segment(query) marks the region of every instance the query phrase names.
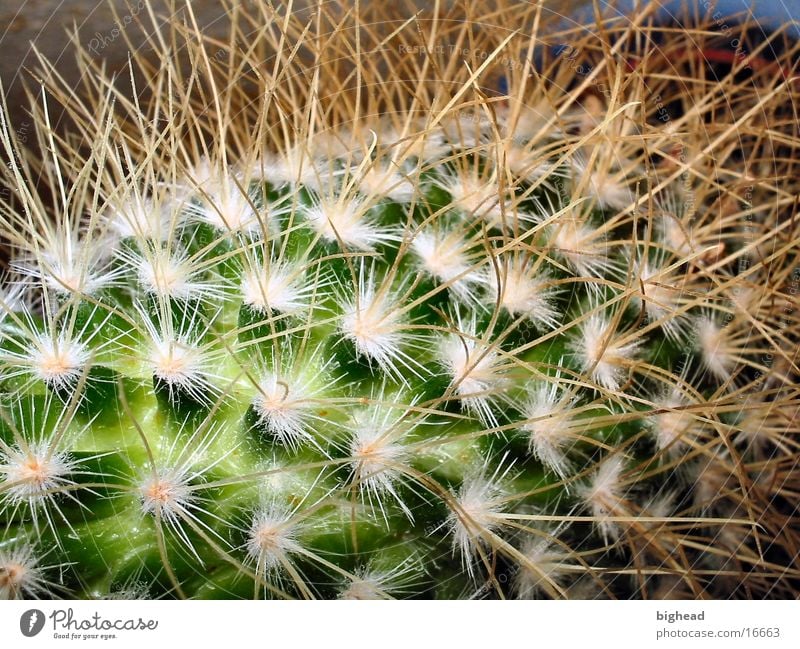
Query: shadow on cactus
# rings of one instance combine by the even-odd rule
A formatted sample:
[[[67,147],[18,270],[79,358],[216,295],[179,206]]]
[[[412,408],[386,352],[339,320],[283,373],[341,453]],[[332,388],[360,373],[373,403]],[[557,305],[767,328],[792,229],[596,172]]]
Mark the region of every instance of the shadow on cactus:
[[[714,41],[713,24],[679,32],[661,30],[644,15],[593,32],[556,30],[536,6],[508,2],[499,13],[480,3],[465,22],[460,13],[403,15],[378,3],[360,12],[328,4],[292,14],[260,4],[232,14],[229,40],[206,39],[186,6],[175,13],[154,51],[133,53],[127,91],[79,50],[84,82],[75,90],[44,59],[31,103],[31,148],[22,148],[4,116],[0,233],[10,251],[0,303],[0,595],[5,597],[156,598],[521,598],[790,597],[798,588],[798,220],[796,46],[776,35],[721,65],[704,63]],[[62,112],[68,126],[51,127]]]

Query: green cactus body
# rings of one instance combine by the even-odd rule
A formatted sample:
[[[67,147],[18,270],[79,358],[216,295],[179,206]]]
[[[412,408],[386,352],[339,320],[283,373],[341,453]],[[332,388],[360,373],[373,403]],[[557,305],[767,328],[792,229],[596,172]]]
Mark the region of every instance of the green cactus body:
[[[194,30],[175,25],[195,65],[188,77],[165,49],[155,69],[136,59],[153,96],[146,107],[111,98],[97,75],[84,102],[68,96],[54,77],[35,114],[43,160],[33,165],[2,122],[6,159],[2,233],[14,249],[0,310],[0,364],[3,374],[0,431],[0,595],[11,597],[375,598],[380,597],[647,597],[657,593],[787,592],[796,577],[788,568],[791,529],[765,537],[787,509],[773,498],[796,479],[796,238],[789,219],[798,190],[790,172],[760,167],[762,117],[746,109],[769,89],[740,88],[741,104],[717,115],[714,133],[703,132],[704,120],[719,104],[679,89],[670,99],[680,107],[665,125],[652,97],[675,87],[644,68],[623,79],[624,59],[604,59],[610,97],[566,69],[533,76],[530,64],[507,70],[508,96],[486,96],[496,59],[523,61],[532,37],[525,29],[507,41],[488,26],[463,66],[446,65],[447,56],[408,57],[419,36],[413,28],[370,32],[363,18],[355,89],[330,53],[345,52],[349,37],[317,27],[319,42],[294,30],[301,23],[262,10],[265,24],[251,40],[286,57],[299,42],[307,52],[276,67],[260,63],[258,49],[212,49]],[[420,79],[414,106],[396,87],[374,91],[382,66],[368,64],[371,47],[402,77]],[[57,99],[69,107],[76,139],[54,137],[45,105]],[[434,42],[452,43],[475,28],[423,23]],[[798,135],[786,126],[780,145],[795,151]],[[245,104],[238,75],[245,75],[256,100]],[[522,26],[534,20],[532,9],[514,8]],[[48,180],[52,196],[37,193],[37,173]]]

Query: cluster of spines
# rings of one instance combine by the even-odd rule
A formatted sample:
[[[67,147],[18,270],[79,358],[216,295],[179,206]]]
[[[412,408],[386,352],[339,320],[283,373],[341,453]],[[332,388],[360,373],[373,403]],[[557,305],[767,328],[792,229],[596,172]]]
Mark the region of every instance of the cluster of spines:
[[[654,574],[681,575],[687,588],[700,588],[672,551],[712,544],[719,533],[746,540],[752,513],[735,490],[743,478],[724,442],[732,429],[739,452],[796,451],[774,423],[771,392],[737,409],[756,372],[777,373],[759,357],[790,336],[775,314],[775,296],[790,300],[779,282],[766,299],[757,281],[736,279],[734,262],[755,252],[740,234],[742,213],[728,208],[723,249],[711,200],[703,226],[681,211],[682,190],[669,183],[652,197],[651,216],[643,226],[630,209],[662,176],[645,177],[639,146],[619,147],[629,112],[597,115],[596,99],[574,106],[557,130],[541,135],[557,116],[544,105],[520,110],[513,95],[496,106],[499,125],[480,112],[439,116],[435,127],[409,119],[399,139],[386,122],[367,123],[327,138],[321,133],[230,168],[226,155],[190,158],[182,175],[114,148],[116,133],[91,153],[105,207],[76,218],[67,204],[55,229],[37,221],[23,172],[14,168],[8,183],[28,208],[21,215],[7,204],[6,224],[19,229],[11,286],[3,299],[2,360],[8,401],[2,456],[4,511],[21,537],[9,539],[2,572],[10,595],[44,593],[31,543],[50,534],[65,557],[85,557],[93,534],[117,517],[136,528],[144,551],[115,565],[119,579],[139,583],[143,569],[162,591],[182,596],[240,594],[245,574],[258,594],[304,596],[339,594],[352,597],[435,594],[435,582],[453,582],[440,593],[566,596],[580,585],[610,593],[601,573],[619,552],[633,562],[655,562]],[[22,407],[43,409],[54,433],[36,438]],[[197,568],[212,563],[230,568],[216,585],[198,585]],[[516,572],[513,592],[499,584],[496,570]],[[682,472],[665,492],[658,479],[677,469]],[[51,148],[55,167],[75,153]],[[71,170],[63,174],[77,188],[88,181]],[[708,551],[709,574],[723,573]],[[656,141],[669,145],[670,134],[655,130]],[[753,567],[766,559],[753,553],[745,558]],[[394,550],[406,538],[414,551]]]

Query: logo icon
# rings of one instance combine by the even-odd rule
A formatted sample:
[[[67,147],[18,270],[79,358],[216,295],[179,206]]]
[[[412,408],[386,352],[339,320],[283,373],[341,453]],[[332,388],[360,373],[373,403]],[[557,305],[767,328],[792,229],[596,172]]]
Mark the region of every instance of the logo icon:
[[[45,623],[45,616],[43,612],[37,609],[31,609],[26,611],[21,615],[20,622],[20,629],[23,635],[27,637],[34,637],[42,631]]]

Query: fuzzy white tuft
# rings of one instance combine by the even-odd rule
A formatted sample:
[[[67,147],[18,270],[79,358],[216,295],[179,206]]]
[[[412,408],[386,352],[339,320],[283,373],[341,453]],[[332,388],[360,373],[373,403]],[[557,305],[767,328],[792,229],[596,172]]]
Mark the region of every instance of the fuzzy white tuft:
[[[397,482],[402,479],[404,467],[408,461],[408,451],[400,441],[410,431],[403,414],[391,408],[374,407],[367,410],[355,413],[353,431],[349,443],[349,452],[352,458],[352,480],[369,504],[376,504],[386,517],[382,499],[387,494],[395,500],[408,518],[413,521],[412,513],[403,502],[396,489]]]
[[[482,111],[461,111],[445,118],[441,122],[441,130],[445,138],[454,145],[458,147],[469,148],[477,147],[485,142],[487,134],[493,125]]]
[[[419,560],[414,557],[410,557],[390,568],[384,568],[371,565],[357,569],[352,577],[340,593],[339,598],[345,600],[385,600],[401,596],[408,590],[413,588],[420,572]]]
[[[93,295],[103,289],[114,285],[123,271],[112,267],[109,252],[112,248],[109,241],[101,239],[93,240],[87,236],[83,240],[71,235],[57,236],[55,242],[47,248],[37,250],[35,254],[26,254],[10,263],[11,268],[20,274],[25,281],[37,280],[60,296],[65,297],[75,294]]]
[[[179,250],[171,251],[167,248],[158,246],[158,248],[151,248],[144,254],[136,253],[126,249],[119,252],[119,257],[135,274],[140,285],[146,293],[161,298],[170,298],[178,300],[209,299],[222,296],[222,287],[204,280],[205,271],[198,262],[193,260],[184,252]]]
[[[31,546],[26,544],[17,544],[5,549],[0,549],[0,600],[10,600],[29,599],[53,596],[52,586],[45,577],[44,570],[40,564],[40,560]]]
[[[191,203],[190,212],[197,221],[208,224],[218,230],[252,237],[269,235],[273,221],[272,214],[265,211],[259,212],[255,203],[257,197],[251,196],[247,193],[248,178],[236,178],[228,174],[223,174],[212,182],[206,182],[201,188],[201,196],[199,204]]]
[[[735,510],[729,496],[739,490],[738,484],[737,469],[726,451],[713,451],[707,455],[698,458],[697,464],[693,468],[694,477],[693,494],[693,504],[701,514],[720,513],[730,517]]]
[[[310,282],[306,280],[304,269],[286,262],[273,262],[267,265],[257,264],[242,273],[240,287],[243,303],[258,313],[264,314],[271,310],[287,314],[292,314],[309,307],[312,296],[316,295],[318,300],[324,296],[320,289],[328,284],[325,280]]]
[[[106,212],[105,217],[111,230],[121,239],[132,238],[139,240],[148,240],[154,242],[164,242],[174,235],[183,224],[183,204],[170,201],[161,204],[152,199],[136,195],[111,206]]]
[[[296,187],[302,186],[317,190],[327,182],[330,173],[319,160],[310,154],[302,147],[298,145],[277,153],[265,152],[257,162],[250,168],[249,172],[254,179],[262,179],[278,189],[284,186]]]
[[[249,185],[253,179],[247,173],[251,170],[237,171],[225,166],[222,161],[203,157],[188,169],[185,179],[178,181],[177,194],[186,206],[187,216],[194,221],[207,224],[220,231],[232,234],[247,236],[267,235],[271,226],[270,213],[260,213],[256,203],[258,196],[250,196]]]
[[[374,163],[363,172],[359,178],[359,192],[368,197],[385,197],[397,203],[408,203],[412,201],[416,190],[415,186],[410,180],[389,164]]]
[[[553,165],[542,159],[541,153],[528,145],[519,143],[515,138],[508,142],[505,151],[505,164],[514,175],[529,182],[539,181],[543,178],[547,179],[541,182],[547,183],[551,176],[556,173]]]
[[[152,474],[143,479],[139,485],[139,495],[141,506],[141,511],[146,514],[155,515],[157,511],[169,524],[179,524],[183,516],[187,515],[195,503],[196,497],[191,488],[191,473],[188,467],[161,467]]]
[[[613,323],[600,314],[592,314],[580,324],[578,338],[570,342],[570,347],[579,358],[583,371],[590,372],[591,379],[607,390],[619,390],[627,374],[627,370],[640,346],[640,341],[623,342],[617,339],[613,327]]]
[[[128,579],[124,584],[115,587],[103,596],[102,599],[110,601],[125,600],[149,600],[153,599],[148,583],[134,579]]]
[[[405,324],[398,295],[385,284],[379,284],[374,268],[367,271],[362,260],[358,280],[359,284],[357,297],[343,305],[343,314],[339,322],[339,329],[344,338],[354,344],[357,354],[378,365],[381,369],[401,382],[406,382],[405,372],[417,373],[417,363],[403,348],[418,338],[404,330]]]
[[[474,560],[480,549],[489,545],[489,538],[501,525],[500,515],[504,506],[502,498],[503,492],[499,481],[509,471],[510,465],[499,480],[498,476],[499,468],[490,478],[482,473],[467,477],[455,497],[455,502],[447,520],[447,526],[453,537],[453,550],[460,555],[462,563],[471,577],[474,573]]]
[[[154,517],[169,528],[177,538],[198,561],[202,561],[185,529],[185,525],[203,529],[227,546],[228,541],[224,538],[204,520],[207,516],[223,522],[207,509],[207,500],[200,495],[200,490],[209,473],[237,450],[235,445],[210,461],[204,460],[223,431],[223,426],[200,426],[190,434],[187,430],[187,419],[168,447],[163,450],[163,457],[140,476],[135,484],[142,514]]]
[[[504,393],[508,383],[501,356],[489,342],[482,339],[477,339],[475,319],[467,323],[458,322],[459,333],[450,334],[443,339],[440,348],[440,359],[451,379],[451,386],[460,399],[463,408],[475,414],[487,425],[498,425],[492,408],[493,402]]]
[[[800,420],[800,405],[795,400],[785,397],[785,392],[781,391],[769,399],[762,400],[757,397],[747,397],[737,418],[735,440],[750,453],[755,453],[760,459],[766,451],[772,456],[781,455],[792,456],[794,445],[794,433]]]
[[[611,248],[607,242],[604,234],[590,221],[589,217],[576,214],[563,214],[551,221],[550,232],[550,243],[555,250],[566,262],[570,269],[579,275],[588,279],[604,277],[611,273],[615,268],[614,263],[610,256]]]
[[[634,272],[633,279],[635,292],[631,302],[637,308],[644,306],[644,310],[649,322],[659,322],[662,330],[669,339],[676,342],[685,338],[687,334],[688,321],[685,317],[677,313],[682,295],[682,288],[675,285],[678,280],[659,264],[654,264],[645,260],[634,262],[633,267]]]
[[[589,168],[587,162],[577,156],[572,162],[576,178],[576,184],[583,182],[583,178],[588,174],[588,181],[584,186],[588,195],[592,197],[600,208],[620,210],[628,206],[633,201],[633,195],[625,178],[630,178],[631,170],[626,173],[614,172],[598,165],[593,169]]]
[[[559,136],[562,132],[560,126],[562,122],[556,111],[552,100],[546,96],[532,105],[529,103],[530,98],[526,97],[524,101],[519,98],[510,98],[507,108],[501,112],[501,122],[505,129],[505,134],[516,142],[528,142],[534,139],[538,140],[547,137]]]
[[[316,413],[319,409],[318,395],[319,391],[315,386],[319,377],[311,377],[299,371],[293,371],[287,377],[270,371],[264,371],[258,382],[258,393],[251,402],[261,424],[282,444],[296,450],[303,444],[309,444],[318,447],[314,427],[315,421],[323,419]]]
[[[33,508],[51,502],[61,488],[73,486],[75,482],[71,478],[78,466],[67,452],[54,450],[49,441],[37,441],[9,447],[0,444],[0,474],[6,498],[14,505],[25,504]]]
[[[534,538],[526,538],[521,548],[521,552],[525,559],[525,563],[521,563],[514,580],[514,588],[518,599],[535,599],[552,591],[553,586],[560,587],[562,582],[569,576],[571,566],[569,554],[555,543],[551,538]]]
[[[440,182],[442,188],[450,194],[453,206],[467,217],[485,219],[491,226],[501,222],[502,214],[500,188],[493,178],[483,179],[472,173],[461,172],[454,175],[444,177]]]
[[[557,309],[555,302],[556,291],[548,286],[549,278],[545,273],[537,271],[532,260],[518,257],[511,261],[505,259],[501,261],[499,284],[497,277],[492,273],[491,298],[513,317],[525,316],[541,330],[547,330],[557,327],[561,315]]]
[[[290,556],[302,549],[297,539],[298,525],[293,519],[291,511],[281,504],[274,502],[263,506],[252,515],[245,545],[249,560],[254,563],[256,573],[263,576],[276,572],[290,565]]]
[[[385,584],[388,580],[384,574],[362,569],[341,592],[339,598],[343,600],[349,600],[372,601],[378,600],[391,599],[387,593]]]
[[[466,302],[475,303],[478,299],[478,287],[485,282],[485,273],[475,268],[470,260],[469,247],[458,232],[456,230],[448,232],[423,231],[416,234],[411,241],[411,248],[424,272],[448,287],[456,297]]]
[[[444,134],[441,129],[430,130],[425,128],[422,132],[415,126],[409,125],[405,128],[399,129],[392,125],[385,125],[379,130],[378,141],[383,149],[389,151],[393,159],[402,159],[416,163],[433,162],[450,153],[451,148],[445,141]]]
[[[215,354],[199,343],[206,332],[196,332],[194,320],[197,316],[196,312],[193,316],[185,315],[189,322],[184,322],[185,329],[191,333],[176,332],[169,319],[169,313],[161,319],[167,320],[167,326],[159,325],[152,322],[141,307],[138,307],[147,337],[142,360],[150,373],[155,377],[164,382],[169,391],[170,398],[176,399],[180,391],[184,392],[198,402],[207,403],[220,392],[214,381],[220,378],[215,371],[218,361]],[[208,323],[205,327],[207,331],[213,323]]]
[[[214,393],[215,389],[208,377],[211,364],[201,348],[196,345],[187,337],[182,335],[170,339],[164,338],[151,341],[151,348],[149,352],[148,359],[153,375],[166,383],[171,391],[182,390],[191,394],[199,400],[204,401],[208,400],[210,392]]]
[[[7,327],[10,332],[16,329],[16,325],[6,322],[9,315],[22,312],[31,312],[27,303],[31,294],[27,287],[17,281],[13,281],[4,276],[0,276],[0,335],[2,335],[2,329]]]
[[[570,446],[583,431],[585,426],[573,416],[572,410],[577,403],[578,399],[561,388],[557,382],[540,384],[532,391],[523,407],[523,413],[526,420],[521,429],[528,435],[528,447],[533,456],[563,480],[567,477],[573,467],[567,456]]]
[[[657,447],[661,450],[666,450],[672,457],[679,455],[691,441],[696,421],[695,416],[686,409],[689,403],[685,396],[678,389],[672,389],[666,396],[654,404],[656,409],[663,411],[648,417],[648,426],[655,439]]]
[[[618,539],[620,532],[619,523],[609,519],[615,516],[625,516],[626,510],[623,499],[623,493],[624,487],[621,480],[621,475],[624,469],[625,461],[621,456],[615,455],[603,461],[594,474],[589,483],[581,488],[580,495],[594,520],[595,524],[606,542],[610,539]]]
[[[30,342],[21,362],[25,363],[24,357],[28,359],[30,374],[54,389],[65,390],[74,387],[83,372],[91,356],[89,346],[62,329],[56,336],[51,336],[46,333],[35,334],[34,339]]]
[[[731,377],[737,362],[730,352],[726,327],[719,325],[712,317],[703,315],[694,322],[696,338],[704,366],[715,378],[725,381]]]
[[[369,251],[373,250],[378,245],[388,243],[399,239],[398,234],[393,228],[382,226],[374,216],[370,214],[371,206],[365,200],[353,198],[339,198],[321,197],[303,212],[311,228],[329,243],[341,243],[346,247]]]
[[[685,205],[693,203],[694,197],[681,197],[673,192],[666,192],[659,197],[657,206],[658,214],[655,224],[659,239],[665,247],[681,258],[700,250],[700,243],[695,235],[690,221],[685,218]]]

